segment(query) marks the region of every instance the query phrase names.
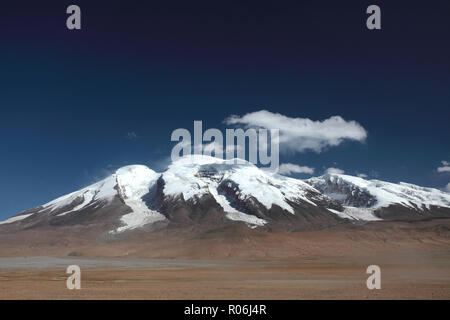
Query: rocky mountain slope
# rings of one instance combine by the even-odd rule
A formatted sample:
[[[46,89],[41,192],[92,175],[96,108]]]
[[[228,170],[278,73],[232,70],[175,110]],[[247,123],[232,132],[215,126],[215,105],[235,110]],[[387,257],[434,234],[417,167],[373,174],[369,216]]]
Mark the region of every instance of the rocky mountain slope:
[[[204,156],[185,157],[171,164],[165,172],[159,173],[141,165],[123,167],[107,178],[92,185],[21,213],[0,223],[0,232],[67,226],[72,228],[95,227],[108,236],[114,237],[135,230],[149,231],[162,228],[173,227],[216,226],[243,224],[253,229],[293,231],[321,229],[342,224],[369,221],[426,219],[432,217],[450,217],[450,194],[433,188],[426,188],[404,183],[397,184],[375,180],[367,180],[346,175],[331,174],[303,181],[267,172],[243,160],[225,160]]]

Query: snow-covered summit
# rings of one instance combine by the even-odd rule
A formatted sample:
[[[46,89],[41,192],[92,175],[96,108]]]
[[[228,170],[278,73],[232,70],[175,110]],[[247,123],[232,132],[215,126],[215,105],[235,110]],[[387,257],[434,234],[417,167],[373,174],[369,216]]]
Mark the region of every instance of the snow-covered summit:
[[[204,195],[210,193],[212,189],[216,189],[212,193],[218,192],[217,188],[222,184],[235,185],[239,190],[239,196],[242,201],[251,196],[255,198],[269,210],[274,204],[294,214],[294,210],[289,204],[287,200],[294,201],[300,199],[314,205],[316,204],[307,197],[307,192],[318,192],[314,188],[302,181],[271,173],[259,168],[253,164],[244,160],[238,159],[225,160],[207,156],[199,155],[195,155],[182,158],[171,165],[162,175],[165,183],[164,190],[164,194],[174,196],[182,194],[185,200],[200,198]]]
[[[366,180],[362,178],[341,174],[327,174],[322,176],[305,180],[324,194],[340,202],[345,206],[356,208],[369,208],[373,211],[393,205],[398,205],[417,211],[429,210],[431,206],[438,207],[450,207],[450,194],[433,188],[422,187],[412,184],[401,182],[397,184],[378,180]]]
[[[84,210],[88,210],[93,211],[98,208],[106,206],[118,197],[130,208],[132,212],[121,217],[122,226],[117,229],[119,232],[131,229],[156,221],[165,220],[164,216],[148,208],[142,199],[156,182],[161,175],[143,165],[129,165],[121,168],[111,175],[100,181],[75,192],[69,194],[58,198],[39,207],[37,213],[45,213],[54,214],[57,218],[71,214],[76,214]],[[19,215],[22,219],[8,220],[11,222],[23,220],[23,216]]]
[[[60,197],[42,205],[41,211],[49,210],[53,212],[69,206],[75,202],[80,202],[77,206],[70,208],[70,211],[59,213],[60,216],[74,211],[78,211],[92,205],[110,201],[119,194],[126,200],[132,200],[141,197],[148,192],[149,187],[160,175],[143,165],[131,165],[118,169],[115,173],[100,181],[72,193]]]
[[[427,215],[450,216],[450,194],[436,189],[422,187],[406,183],[393,183],[376,180],[371,180],[340,174],[329,174],[305,180],[290,178],[262,169],[247,161],[238,159],[227,160],[201,155],[192,155],[174,161],[163,173],[158,173],[143,165],[134,165],[121,168],[103,180],[1,222],[0,228],[14,226],[26,228],[49,225],[87,225],[95,223],[105,226],[113,234],[148,226],[165,225],[172,222],[178,224],[199,222],[203,219],[220,223],[242,222],[253,228],[271,225],[298,230],[304,225],[313,225],[320,227],[342,223],[345,219],[367,221],[386,219],[410,219]]]

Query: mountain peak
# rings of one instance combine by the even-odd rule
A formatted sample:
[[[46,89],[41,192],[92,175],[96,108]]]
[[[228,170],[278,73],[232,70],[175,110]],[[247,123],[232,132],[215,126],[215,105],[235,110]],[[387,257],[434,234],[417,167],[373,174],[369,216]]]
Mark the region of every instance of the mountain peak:
[[[349,223],[353,220],[368,221],[387,219],[415,219],[433,216],[450,216],[450,194],[431,188],[426,188],[406,183],[397,184],[378,180],[370,180],[343,174],[332,173],[305,180],[295,179],[266,171],[245,160],[237,159],[226,160],[202,155],[191,155],[176,160],[161,174],[143,165],[130,165],[121,168],[108,177],[87,187],[56,199],[39,207],[28,210],[0,224],[0,228],[31,228],[43,226],[87,226],[98,225],[110,235],[140,228],[152,228],[173,223],[180,225],[196,223],[209,223],[218,224],[243,223],[252,228],[281,228],[285,230],[296,230],[325,227],[343,223]]]
[[[368,180],[358,177],[341,174],[326,174],[316,178],[311,178],[306,181],[326,195],[340,201],[345,205],[357,207],[366,207],[374,210],[388,207],[392,205],[398,205],[421,211],[425,210],[429,210],[431,206],[440,207],[450,207],[450,195],[437,189],[418,186],[413,184],[400,182],[399,184],[378,180]]]

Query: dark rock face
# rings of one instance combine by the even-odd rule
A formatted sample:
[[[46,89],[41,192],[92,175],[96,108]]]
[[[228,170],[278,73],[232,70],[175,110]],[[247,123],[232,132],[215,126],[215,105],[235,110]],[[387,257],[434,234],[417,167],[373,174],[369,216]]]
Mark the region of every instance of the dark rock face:
[[[384,220],[396,220],[407,221],[424,220],[438,218],[450,218],[450,208],[432,206],[428,209],[422,207],[422,210],[414,209],[398,205],[392,205],[385,208],[381,208],[375,211],[375,215],[380,218]]]
[[[224,195],[233,207],[241,212],[255,216],[268,222],[267,229],[283,229],[287,231],[302,230],[309,230],[332,226],[346,221],[338,217],[325,208],[332,207],[338,209],[343,209],[337,202],[328,201],[318,195],[315,200],[320,201],[322,206],[315,206],[302,200],[292,201],[288,201],[289,205],[294,209],[294,214],[274,204],[269,210],[255,198],[250,196],[243,197],[240,192],[239,187],[232,181],[225,180],[220,183],[218,190],[220,194]]]
[[[363,208],[367,208],[373,206],[378,200],[367,191],[352,184],[346,183],[337,177],[329,176],[324,178],[324,180],[310,180],[312,186],[320,191],[321,193],[326,194],[332,198],[340,202],[342,205]]]
[[[254,197],[242,196],[240,193],[239,187],[232,181],[227,180],[223,180],[219,185],[218,189],[218,193],[226,197],[232,207],[241,212],[251,215],[255,216],[261,219],[266,219],[268,210],[258,201]]]
[[[167,197],[164,202],[161,211],[172,224],[209,224],[226,223],[225,216],[223,209],[218,205],[213,197],[209,195],[206,195],[198,199],[185,201],[183,197],[171,198]]]
[[[148,207],[159,212],[165,216],[169,222],[169,225],[192,224],[201,223],[210,224],[225,223],[225,215],[222,209],[211,195],[206,195],[200,198],[190,199],[186,201],[181,194],[177,196],[166,196],[164,193],[164,180],[161,176],[157,181],[156,185],[143,199]]]

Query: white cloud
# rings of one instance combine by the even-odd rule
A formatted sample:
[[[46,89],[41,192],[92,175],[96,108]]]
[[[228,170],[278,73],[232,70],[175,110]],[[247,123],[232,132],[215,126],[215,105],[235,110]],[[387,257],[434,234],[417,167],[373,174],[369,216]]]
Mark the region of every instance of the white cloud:
[[[331,167],[327,169],[326,168],[325,173],[330,174],[344,174],[345,172],[344,170],[337,168]]]
[[[139,136],[136,132],[132,131],[134,132],[127,132],[126,134],[126,138],[130,140],[136,140],[140,137]]]
[[[367,138],[367,131],[358,123],[354,121],[347,121],[339,116],[333,116],[322,121],[314,121],[307,118],[291,118],[278,113],[273,113],[266,110],[255,111],[241,116],[233,115],[227,118],[224,122],[229,125],[236,125],[240,124],[246,127],[273,129],[280,129],[280,150],[287,152],[303,152],[309,150],[320,152],[326,148],[332,146],[337,146],[346,140],[350,140],[362,142]]]
[[[448,183],[446,187],[446,191],[449,192],[450,192],[450,183]]]
[[[366,179],[367,177],[368,179],[368,175],[363,173],[361,173],[357,174],[358,177]]]
[[[283,163],[285,164],[281,164],[279,167],[278,173],[281,174],[290,175],[293,173],[300,173],[313,174],[314,172],[314,168],[309,167],[305,166],[300,166],[295,164],[289,163]]]
[[[439,172],[450,172],[450,162],[446,161],[442,160],[444,161],[441,161],[442,165],[443,165],[442,167],[438,167],[437,170]]]

